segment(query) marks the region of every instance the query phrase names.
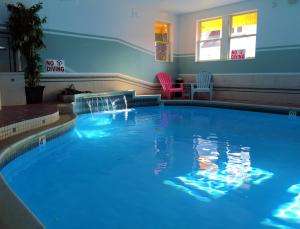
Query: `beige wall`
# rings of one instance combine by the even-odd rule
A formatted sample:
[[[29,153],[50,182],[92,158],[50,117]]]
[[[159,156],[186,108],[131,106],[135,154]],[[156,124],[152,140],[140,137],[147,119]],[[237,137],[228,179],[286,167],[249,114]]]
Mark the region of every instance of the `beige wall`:
[[[263,103],[300,105],[300,73],[259,73],[255,74],[214,74],[214,99],[219,100],[234,100],[251,102],[256,103]],[[45,102],[52,102],[57,100],[57,95],[65,88],[72,84],[79,90],[83,91],[88,90],[94,92],[134,90],[139,94],[156,94],[160,93],[160,86],[154,83],[151,83],[128,76],[117,73],[102,73],[89,74],[70,73],[66,74],[47,74],[42,76],[41,84],[45,86],[44,99]],[[25,87],[23,73],[6,73],[0,75],[0,86],[2,106],[26,104],[24,85]],[[185,82],[194,82],[195,75],[189,74],[181,75],[185,80]]]
[[[64,74],[44,74],[41,81],[42,85],[46,86],[44,93],[44,101],[48,102],[56,100],[58,95],[63,89],[69,87],[72,83],[77,90],[84,91],[91,91],[97,93],[97,92],[116,91],[134,90],[138,94],[160,94],[160,89],[159,85],[145,81],[134,78],[129,76],[117,73],[66,73]]]
[[[72,83],[79,90],[84,91],[101,92],[110,91],[135,90],[139,94],[160,94],[160,87],[156,84],[141,80],[128,76],[117,73],[94,74],[90,73],[87,74],[83,73],[68,73],[64,74],[46,74],[41,77],[41,85],[46,86],[44,93],[44,102],[53,102],[57,100],[57,96],[63,89],[69,87]],[[0,73],[0,86],[2,106],[21,105],[26,104],[25,85],[23,73]]]
[[[283,104],[300,105],[300,73],[254,73],[250,74],[215,74],[213,78],[214,84],[214,99],[219,100],[234,100],[251,102],[258,103]],[[191,74],[183,74],[179,76],[182,76],[185,80],[185,82],[195,82],[195,75]]]

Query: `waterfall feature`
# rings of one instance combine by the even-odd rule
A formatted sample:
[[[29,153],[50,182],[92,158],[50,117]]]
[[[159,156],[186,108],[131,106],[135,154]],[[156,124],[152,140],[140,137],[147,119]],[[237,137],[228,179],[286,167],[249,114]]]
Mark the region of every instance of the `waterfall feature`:
[[[92,104],[91,100],[87,100],[87,104],[89,108],[90,112],[93,118],[93,116]]]
[[[87,105],[89,111],[94,118],[95,113],[103,112],[110,113],[114,114],[120,112],[125,112],[125,117],[127,120],[129,108],[128,107],[128,103],[127,99],[125,95],[121,95],[117,96],[111,96],[109,97],[97,96],[84,99],[84,100]]]
[[[134,91],[112,91],[114,92],[90,93],[75,94],[73,98],[74,100],[70,106],[66,106],[66,109],[64,109],[66,112],[70,110],[77,114],[87,113],[91,113],[95,116],[98,113],[104,112],[113,114],[114,113],[120,113],[124,114],[125,118],[129,115],[125,113],[131,112],[131,107],[140,106],[155,106],[160,104],[160,96],[137,96]]]
[[[127,122],[128,118],[128,105],[127,100],[125,95],[124,94],[123,98],[125,106],[125,119]]]
[[[97,112],[101,112],[99,110],[99,100],[97,96],[96,98],[96,102]]]
[[[105,100],[106,104],[107,111],[109,111],[109,105],[107,97]]]
[[[123,98],[125,106],[125,111],[128,111],[128,106],[126,96],[124,94]]]

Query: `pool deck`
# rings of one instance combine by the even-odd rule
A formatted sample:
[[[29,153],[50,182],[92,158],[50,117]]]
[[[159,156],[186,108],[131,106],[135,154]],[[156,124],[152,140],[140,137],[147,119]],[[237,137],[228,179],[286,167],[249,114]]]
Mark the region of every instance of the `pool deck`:
[[[10,106],[4,106],[0,111],[0,127],[7,126],[16,123],[48,115],[55,113],[57,110],[57,106],[54,104],[36,104],[34,105],[30,105]]]

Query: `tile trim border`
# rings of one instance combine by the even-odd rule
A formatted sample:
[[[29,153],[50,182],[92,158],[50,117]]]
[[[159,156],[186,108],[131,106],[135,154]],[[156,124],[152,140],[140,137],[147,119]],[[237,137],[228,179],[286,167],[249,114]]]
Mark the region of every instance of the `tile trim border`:
[[[73,127],[76,119],[76,118],[75,114],[73,119],[62,124],[54,127],[51,127],[22,139],[14,143],[1,151],[0,158],[0,172],[3,167],[16,158],[26,152],[30,149],[35,147],[39,145],[39,138],[42,137],[46,137],[47,141],[48,141],[58,136],[63,134],[67,131]]]
[[[291,112],[295,112],[299,117],[300,115],[300,108],[296,107],[290,107],[271,105],[265,105],[245,103],[234,102],[218,101],[195,100],[161,100],[161,104],[166,106],[170,105],[179,106],[189,106],[210,107],[224,109],[242,110],[247,111],[278,114],[289,115],[290,113]]]
[[[27,120],[1,127],[0,128],[0,141],[4,140],[8,138],[25,132],[41,127],[49,125],[58,121],[59,119],[59,113],[57,110],[55,113],[35,118]]]
[[[9,213],[0,216],[0,222],[7,226],[7,225],[11,228],[34,228],[41,229],[46,228],[23,202],[17,196],[10,188],[1,174],[0,176],[0,188],[1,196],[0,196],[1,205],[0,210]],[[31,148],[38,146],[39,144],[40,137],[46,137],[48,141],[58,136],[63,134],[73,128],[76,119],[76,115],[72,115],[72,118],[64,123],[53,127],[48,128],[35,134],[31,134],[31,135],[20,140],[10,145],[2,150],[0,156],[0,172],[3,167],[16,158],[27,152]],[[4,196],[10,196],[10,201],[2,200],[1,199]],[[15,218],[23,219],[19,221]]]

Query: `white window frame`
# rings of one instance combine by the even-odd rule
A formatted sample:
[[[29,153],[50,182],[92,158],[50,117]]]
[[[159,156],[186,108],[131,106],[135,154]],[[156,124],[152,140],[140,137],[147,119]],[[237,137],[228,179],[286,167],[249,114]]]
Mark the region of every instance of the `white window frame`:
[[[206,62],[227,61],[236,61],[235,59],[231,59],[230,56],[230,40],[236,38],[245,37],[256,36],[257,39],[257,30],[255,35],[251,34],[251,35],[231,36],[232,18],[233,16],[256,12],[257,14],[257,26],[258,28],[259,18],[259,12],[256,8],[252,10],[239,12],[223,16],[219,16],[210,18],[206,18],[199,20],[196,21],[196,41],[195,54],[196,52],[195,58],[195,62]],[[223,20],[222,27],[222,35],[220,39],[215,39],[217,40],[221,40],[221,50],[220,59],[212,60],[200,60],[200,43],[204,41],[211,41],[209,40],[200,40],[201,36],[201,22],[206,21],[214,20],[215,19],[221,19]],[[255,52],[255,57],[247,58],[239,61],[248,60],[252,60],[256,58],[256,49]],[[256,46],[257,48],[257,43]]]
[[[160,21],[158,20],[154,22],[154,36],[155,54],[155,62],[172,62],[173,60],[173,53],[172,49],[173,45],[173,39],[172,32],[173,30],[172,23],[164,21]],[[167,24],[168,27],[168,31],[167,42],[163,42],[159,41],[157,43],[155,36],[155,25],[156,23]],[[156,43],[167,44],[167,59],[165,60],[161,60],[157,59],[156,48]]]
[[[224,18],[222,17],[214,17],[212,18],[207,18],[200,20],[197,21],[196,28],[197,33],[196,38],[196,62],[217,61],[218,61],[222,59],[222,45],[224,38],[224,28],[223,30],[224,22]],[[201,32],[202,34],[201,28],[201,24],[204,22],[215,20],[219,20],[217,19],[222,19],[222,25],[221,36],[220,38],[210,39],[201,40]],[[202,60],[200,60],[200,51],[201,53],[200,46],[201,42],[207,42],[209,41],[220,41],[221,45],[220,55],[220,59]]]
[[[232,36],[231,34],[232,24],[232,20],[233,16],[235,16],[252,13],[256,13],[257,15],[257,22],[256,26],[258,27],[258,10],[253,10],[249,11],[236,13],[229,15],[229,25],[228,42],[228,46],[227,51],[228,49],[227,59],[229,60],[236,61],[236,59],[231,59],[231,55],[230,51],[231,47],[230,48],[230,43],[232,39],[240,38],[251,37],[256,37],[256,42],[257,40],[257,28],[255,34],[250,34],[244,35]],[[257,45],[255,45],[255,57],[249,57],[242,60],[248,60],[255,59],[256,57],[256,49]]]

